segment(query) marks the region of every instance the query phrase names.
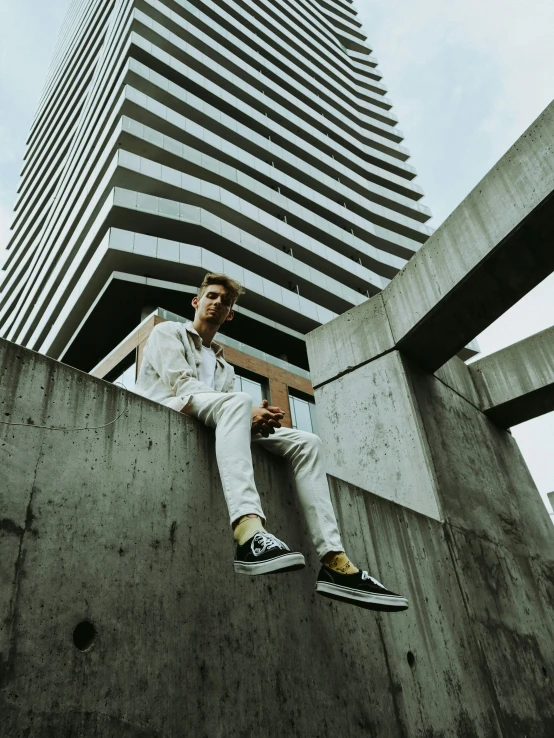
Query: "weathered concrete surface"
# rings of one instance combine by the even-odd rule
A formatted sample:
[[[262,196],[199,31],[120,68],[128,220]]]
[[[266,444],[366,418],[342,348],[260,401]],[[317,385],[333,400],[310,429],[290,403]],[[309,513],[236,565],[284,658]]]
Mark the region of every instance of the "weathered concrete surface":
[[[543,662],[544,654],[552,654],[554,588],[554,538],[549,517],[512,436],[492,423],[475,404],[475,392],[466,365],[452,361],[440,378],[427,373],[397,352],[391,352],[321,387],[316,392],[321,430],[331,470],[348,483],[360,469],[361,487],[373,502],[378,494],[401,502],[405,509],[434,499],[442,517],[446,547],[456,564],[453,568],[463,594],[464,604],[474,626],[471,634],[489,669],[486,679],[494,694],[491,702],[498,719],[501,736],[548,735],[554,728],[554,702],[550,668]],[[411,494],[400,497],[398,484],[407,484],[412,483]],[[427,475],[413,459],[428,463]],[[424,586],[418,596],[419,605],[427,593]],[[376,527],[369,521],[372,536]],[[488,735],[478,731],[467,735]],[[429,527],[438,524],[428,519]]]
[[[476,407],[480,407],[480,400],[473,376],[469,371],[464,361],[457,357],[452,358],[433,374],[445,384],[467,400]]]
[[[307,338],[311,369],[316,386],[333,378],[396,347],[430,372],[435,372],[497,318],[554,270],[554,103],[552,103],[411,259],[380,295],[313,331]]]
[[[368,736],[378,738],[422,736],[550,736],[554,727],[552,620],[548,606],[554,602],[552,560],[541,554],[545,540],[540,510],[521,511],[521,497],[532,493],[532,483],[524,465],[518,478],[507,486],[501,458],[514,441],[502,430],[494,496],[476,503],[480,485],[468,481],[470,468],[490,462],[485,448],[480,459],[467,458],[463,481],[448,462],[454,450],[446,446],[436,474],[451,493],[442,499],[452,523],[445,524],[340,481],[332,481],[335,506],[350,554],[397,590],[407,592],[413,606],[405,614],[379,616],[314,596],[317,563],[296,506],[286,465],[262,452],[255,453],[256,475],[274,531],[308,554],[308,569],[285,577],[241,578],[232,574],[232,544],[214,458],[212,433],[188,418],[7,342],[0,340],[1,417],[11,421],[68,426],[103,425],[125,410],[117,422],[99,430],[69,433],[3,425],[0,452],[1,527],[0,736],[100,738],[207,736]],[[445,444],[432,409],[450,388],[417,372],[411,380],[419,403],[429,405],[424,429],[435,445]],[[75,625],[88,618],[98,633],[90,650],[80,652],[71,641]],[[461,407],[454,412],[478,412],[457,395]]]
[[[391,352],[340,377],[316,390],[319,430],[324,443],[328,472],[341,479],[438,520],[442,518],[433,468],[431,451],[427,445],[421,418],[411,398],[410,380],[398,351]]]
[[[424,372],[408,361],[403,360],[413,393],[412,400],[421,416],[426,440],[432,455],[432,462],[444,519],[452,525],[480,539],[504,545],[518,554],[552,559],[554,554],[554,539],[546,510],[517,445],[511,434],[492,423],[479,409],[435,377]]]
[[[406,613],[382,616],[315,597],[314,582],[317,564],[293,495],[286,464],[255,449],[256,475],[274,531],[307,553],[309,566],[302,572],[280,577],[252,578],[234,576],[226,511],[214,461],[212,433],[188,418],[29,351],[0,340],[1,419],[67,426],[103,425],[125,410],[117,422],[99,430],[70,433],[0,425],[1,556],[0,561],[0,737],[153,738],[267,736],[367,736],[374,738],[502,736],[547,738],[554,728],[552,621],[547,605],[553,602],[551,561],[538,553],[542,539],[540,515],[518,516],[520,494],[528,496],[531,483],[524,468],[522,486],[510,487],[501,507],[509,523],[495,522],[491,535],[471,532],[480,513],[467,487],[460,487],[467,499],[447,503],[454,524],[444,524],[345,483],[331,480],[336,511],[351,555],[394,588],[407,592],[413,606]],[[98,631],[91,649],[81,652],[71,640],[76,625],[88,618]],[[435,378],[431,386],[415,377],[416,394],[424,399],[450,390]],[[527,547],[528,526],[539,526],[533,548]],[[522,538],[516,552],[510,542],[517,528]],[[484,517],[483,529],[494,519],[492,511]],[[438,475],[449,474],[447,457]]]
[[[509,427],[554,410],[554,326],[475,362],[469,367],[480,396],[480,405],[484,412],[497,424],[504,427]]]
[[[343,313],[338,317],[311,331],[306,338],[313,386],[317,387],[339,377],[360,366],[390,351],[396,346],[385,307],[383,293],[380,294]],[[474,355],[478,351],[476,341],[471,341],[458,355],[464,359]],[[462,363],[461,358],[455,357],[452,360]]]
[[[315,387],[338,377],[365,363],[386,353],[394,348],[394,340],[386,314],[382,294],[381,293],[308,333],[306,339],[312,383]]]

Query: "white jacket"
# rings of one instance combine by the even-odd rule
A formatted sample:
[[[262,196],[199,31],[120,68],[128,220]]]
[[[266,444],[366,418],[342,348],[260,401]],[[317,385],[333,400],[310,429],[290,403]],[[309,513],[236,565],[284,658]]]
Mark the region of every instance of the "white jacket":
[[[183,324],[178,322],[166,321],[155,326],[144,348],[142,363],[135,388],[136,393],[165,405],[177,411],[185,410],[192,395],[207,392],[231,392],[234,388],[235,375],[233,367],[226,362],[223,355],[223,347],[215,342],[211,344],[216,357],[216,369],[213,389],[199,380],[199,369],[201,362],[201,339],[191,322]]]

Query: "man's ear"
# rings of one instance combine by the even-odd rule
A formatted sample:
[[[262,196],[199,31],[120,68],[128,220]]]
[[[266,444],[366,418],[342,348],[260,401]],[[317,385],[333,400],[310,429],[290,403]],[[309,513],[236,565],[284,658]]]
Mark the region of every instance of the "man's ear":
[[[231,309],[227,317],[226,318],[226,322],[230,321],[233,319],[234,315],[234,311]]]
[[[195,310],[198,308],[198,302],[199,298],[196,296],[192,298],[191,304]]]

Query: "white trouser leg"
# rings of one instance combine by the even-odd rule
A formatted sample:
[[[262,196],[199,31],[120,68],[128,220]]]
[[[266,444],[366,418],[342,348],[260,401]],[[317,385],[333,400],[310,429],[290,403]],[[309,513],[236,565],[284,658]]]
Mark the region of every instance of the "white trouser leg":
[[[326,474],[321,455],[321,439],[312,433],[286,428],[280,428],[267,438],[257,435],[251,440],[274,454],[284,457],[291,462],[300,502],[304,511],[310,533],[319,558],[323,558],[330,551],[344,551],[332,503]]]
[[[265,520],[258,492],[254,480],[251,451],[252,399],[247,393],[237,392],[233,393],[204,393],[193,395],[186,412],[216,430],[216,456],[224,493],[228,508],[231,524],[243,515],[256,514]]]

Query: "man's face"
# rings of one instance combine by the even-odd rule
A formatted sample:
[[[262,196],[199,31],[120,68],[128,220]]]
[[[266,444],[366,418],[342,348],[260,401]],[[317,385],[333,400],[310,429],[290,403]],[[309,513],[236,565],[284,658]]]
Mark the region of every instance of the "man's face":
[[[192,304],[196,311],[196,317],[205,322],[220,327],[223,323],[232,319],[234,314],[232,308],[232,304],[224,286],[218,284],[208,285],[201,298],[193,297]]]

